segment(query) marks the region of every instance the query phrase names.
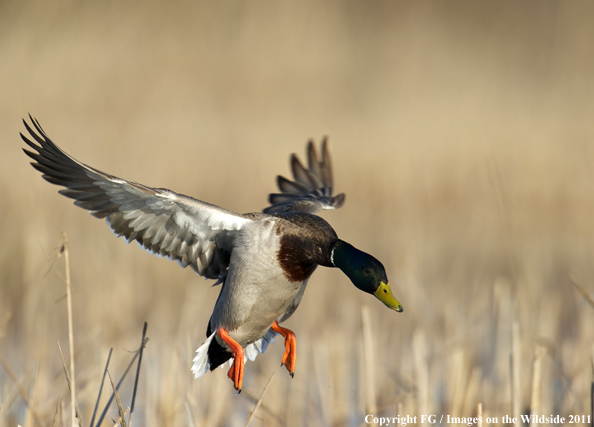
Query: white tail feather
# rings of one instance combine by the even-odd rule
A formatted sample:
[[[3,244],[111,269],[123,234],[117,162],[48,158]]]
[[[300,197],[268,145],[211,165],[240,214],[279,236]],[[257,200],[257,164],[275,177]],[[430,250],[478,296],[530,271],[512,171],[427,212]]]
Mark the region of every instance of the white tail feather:
[[[215,333],[212,333],[207,339],[197,350],[197,354],[193,360],[194,363],[191,369],[195,376],[195,378],[198,378],[205,374],[210,369],[210,364],[208,354],[208,349],[212,340],[214,337]]]

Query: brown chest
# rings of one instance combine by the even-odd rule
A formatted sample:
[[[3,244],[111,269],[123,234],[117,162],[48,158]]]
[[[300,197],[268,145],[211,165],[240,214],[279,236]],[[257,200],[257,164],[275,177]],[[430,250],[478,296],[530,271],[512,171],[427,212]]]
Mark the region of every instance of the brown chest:
[[[280,240],[280,247],[278,253],[278,260],[286,278],[292,282],[302,282],[309,278],[318,264],[324,264],[323,260],[325,258],[323,249],[318,242],[310,240],[305,240],[295,235],[283,235]]]

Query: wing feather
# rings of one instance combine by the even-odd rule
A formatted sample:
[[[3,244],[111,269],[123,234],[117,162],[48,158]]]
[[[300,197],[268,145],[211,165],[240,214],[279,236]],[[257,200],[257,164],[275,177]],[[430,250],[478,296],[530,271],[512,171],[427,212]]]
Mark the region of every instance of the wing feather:
[[[294,153],[289,160],[294,179],[293,181],[281,176],[277,176],[277,185],[282,193],[273,193],[269,195],[270,206],[264,209],[264,213],[275,213],[297,211],[315,213],[323,209],[336,209],[341,207],[345,199],[344,192],[333,197],[333,183],[331,159],[327,140],[325,137],[322,142],[322,156],[320,161],[313,141],[308,141],[307,148],[308,169],[306,169]]]
[[[122,236],[128,242],[136,240],[139,245],[150,252],[178,261],[182,267],[191,266],[199,275],[222,281],[226,274],[235,234],[253,220],[246,217],[210,204],[161,188],[153,188],[134,182],[124,180],[100,171],[76,160],[53,143],[36,120],[29,116],[33,127],[23,120],[30,137],[21,134],[22,139],[31,149],[22,150],[34,160],[31,164],[48,182],[64,187],[58,193],[75,200],[74,204],[88,211],[97,218],[105,218],[112,231],[118,236]]]

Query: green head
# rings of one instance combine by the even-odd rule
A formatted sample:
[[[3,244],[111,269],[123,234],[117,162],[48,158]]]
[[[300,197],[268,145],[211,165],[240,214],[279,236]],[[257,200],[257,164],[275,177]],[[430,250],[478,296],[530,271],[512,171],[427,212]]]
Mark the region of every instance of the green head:
[[[398,312],[402,312],[403,308],[393,295],[390,288],[384,267],[377,259],[370,255],[357,249],[351,245],[341,240],[337,240],[332,251],[332,261],[334,265],[342,270],[350,279],[355,286],[363,291],[374,295],[388,307]]]

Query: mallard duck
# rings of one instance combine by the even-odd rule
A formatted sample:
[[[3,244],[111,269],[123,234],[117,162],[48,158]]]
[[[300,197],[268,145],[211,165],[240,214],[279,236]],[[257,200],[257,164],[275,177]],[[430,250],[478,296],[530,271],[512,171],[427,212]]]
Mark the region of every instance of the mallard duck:
[[[33,160],[32,164],[48,182],[65,187],[58,193],[75,200],[74,204],[89,211],[95,217],[104,218],[113,232],[128,242],[135,241],[149,252],[174,260],[222,286],[207,328],[207,340],[198,348],[192,369],[196,378],[228,361],[231,365],[228,375],[237,391],[241,391],[246,358],[255,359],[279,333],[285,340],[285,351],[281,362],[293,377],[296,366],[296,338],[292,331],[280,326],[298,307],[309,279],[317,266],[337,267],[343,271],[357,288],[376,297],[390,309],[400,312],[404,309],[393,295],[382,262],[339,238],[329,223],[315,214],[321,210],[341,208],[345,199],[344,193],[333,196],[332,164],[327,140],[321,142],[321,160],[312,141],[307,144],[308,169],[293,153],[290,160],[294,181],[278,176],[277,181],[280,192],[269,196],[270,205],[260,213],[239,214],[202,201],[161,188],[153,188],[131,181],[124,180],[79,162],[53,143],[35,119],[29,116],[34,129],[23,119],[24,124],[32,140],[21,134],[22,140],[35,151],[23,150]]]

